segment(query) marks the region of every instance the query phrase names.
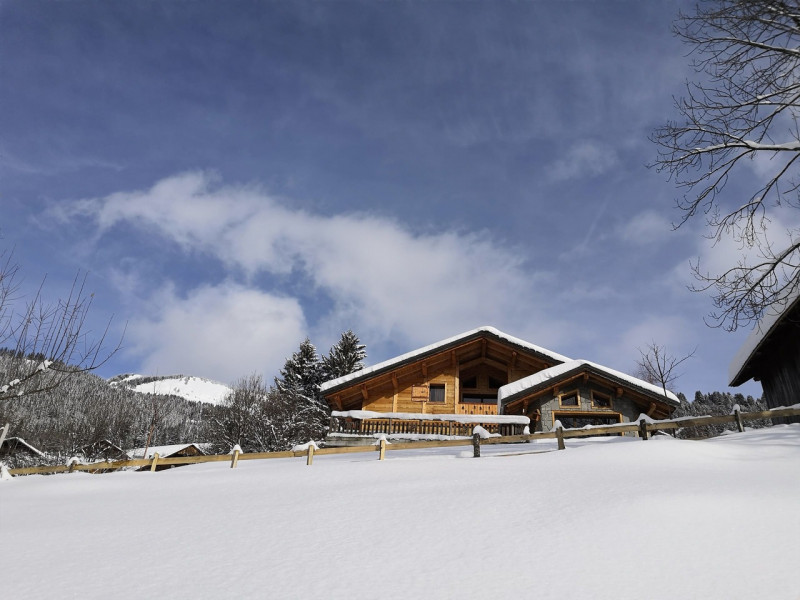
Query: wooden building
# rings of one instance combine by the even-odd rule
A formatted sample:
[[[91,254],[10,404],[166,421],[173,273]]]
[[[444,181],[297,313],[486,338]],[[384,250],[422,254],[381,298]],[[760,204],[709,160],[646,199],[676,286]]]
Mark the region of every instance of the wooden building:
[[[204,448],[207,444],[188,443],[190,444],[179,444],[160,446],[151,446],[147,448],[138,448],[126,451],[127,457],[132,459],[143,458],[153,458],[157,453],[159,458],[200,456],[206,454]],[[181,465],[156,465],[156,471],[172,468]],[[143,467],[138,470],[150,470],[150,467]]]
[[[87,461],[107,461],[120,460],[128,458],[127,454],[124,450],[107,439],[103,439],[84,446],[79,450],[79,454]]]
[[[17,437],[9,437],[4,439],[0,448],[0,460],[5,462],[12,467],[25,467],[40,464],[47,460],[47,456],[42,452],[28,443],[24,439]]]
[[[771,408],[794,405],[800,403],[800,288],[783,305],[770,308],[757,326],[747,339],[731,363],[729,371],[730,386],[738,386],[751,379],[761,382],[765,402]]]
[[[572,361],[567,357],[488,327],[481,327],[323,384],[322,392],[337,418],[365,418],[355,411],[369,411],[404,420],[416,415],[456,416],[463,423],[465,414],[477,417],[499,415],[529,416],[531,431],[550,429],[555,417],[576,424],[589,420],[600,423],[630,421],[643,412],[656,418],[667,417],[679,403],[677,397],[641,380],[586,361]]]

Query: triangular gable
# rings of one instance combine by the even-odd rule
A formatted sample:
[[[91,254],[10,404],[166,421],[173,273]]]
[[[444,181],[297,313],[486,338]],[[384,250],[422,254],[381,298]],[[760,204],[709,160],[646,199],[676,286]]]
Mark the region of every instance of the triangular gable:
[[[328,395],[345,388],[356,385],[411,363],[422,360],[474,340],[483,338],[490,339],[523,352],[529,353],[549,363],[559,364],[571,360],[565,356],[509,335],[493,327],[484,326],[435,343],[363,369],[354,373],[323,383],[320,388],[324,395]]]
[[[633,376],[584,360],[571,360],[539,372],[501,387],[498,391],[498,409],[513,401],[536,393],[557,385],[561,382],[583,372],[591,372],[614,383],[637,391],[656,401],[676,406],[680,406],[680,401],[675,394],[669,391],[665,394],[663,389]]]

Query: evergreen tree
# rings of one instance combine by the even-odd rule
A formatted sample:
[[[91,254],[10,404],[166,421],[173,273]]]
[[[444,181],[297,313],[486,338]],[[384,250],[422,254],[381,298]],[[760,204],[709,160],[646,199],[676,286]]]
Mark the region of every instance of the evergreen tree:
[[[362,344],[356,334],[352,330],[348,330],[342,334],[340,339],[330,350],[328,356],[321,357],[323,381],[327,381],[333,379],[361,370],[364,366],[363,362],[366,357],[365,345]]]
[[[299,350],[286,360],[284,366],[280,371],[280,376],[275,379],[276,388],[282,393],[291,392],[302,395],[310,399],[320,399],[319,386],[322,381],[322,366],[315,347],[307,337],[300,345]]]
[[[322,364],[314,346],[307,337],[301,344],[299,350],[286,360],[284,367],[280,371],[280,376],[275,378],[275,390],[281,402],[289,407],[287,429],[289,438],[297,442],[303,442],[324,437],[328,424],[330,409],[321,395],[319,387],[322,380]]]

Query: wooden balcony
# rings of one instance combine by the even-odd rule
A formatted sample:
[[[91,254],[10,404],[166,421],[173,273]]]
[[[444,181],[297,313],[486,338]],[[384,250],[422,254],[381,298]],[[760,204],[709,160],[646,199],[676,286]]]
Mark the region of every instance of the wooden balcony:
[[[492,434],[509,435],[521,435],[525,425],[518,423],[467,423],[445,420],[411,419],[382,419],[378,418],[362,419],[357,419],[349,417],[330,417],[330,434],[370,435],[374,434],[399,435],[405,434],[424,435],[459,436],[470,437],[475,426],[479,425]],[[460,413],[464,414],[475,414],[479,417],[479,413]],[[482,414],[496,414],[496,406],[495,412]]]
[[[498,415],[497,404],[471,403],[465,403],[463,402],[458,404],[457,409],[457,414],[482,415]]]

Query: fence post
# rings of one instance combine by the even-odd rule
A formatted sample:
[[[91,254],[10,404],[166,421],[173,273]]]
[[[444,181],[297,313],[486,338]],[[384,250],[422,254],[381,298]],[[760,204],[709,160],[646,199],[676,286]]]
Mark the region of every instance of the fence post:
[[[150,469],[151,472],[155,472],[157,464],[159,458],[159,454],[156,452],[153,457]]]
[[[309,444],[307,452],[307,464],[308,466],[312,465],[313,461],[314,451],[314,446],[313,444]]]
[[[563,427],[559,425],[559,426],[556,431],[557,437],[558,446],[558,450],[565,450],[565,445],[563,435]]]
[[[386,442],[385,438],[381,438],[379,441],[379,460],[384,460],[385,456]]]
[[[645,441],[649,439],[647,428],[647,424],[645,419],[641,419],[639,422],[639,429],[640,437]]]
[[[238,461],[240,451],[238,447],[236,447],[233,452],[233,457],[231,463],[231,468],[236,468]]]
[[[738,405],[734,413],[735,415],[737,427],[739,432],[744,432],[744,428],[741,413],[739,408]]]
[[[472,437],[473,449],[473,457],[477,458],[480,457],[480,441],[481,439],[479,433],[474,433]]]

